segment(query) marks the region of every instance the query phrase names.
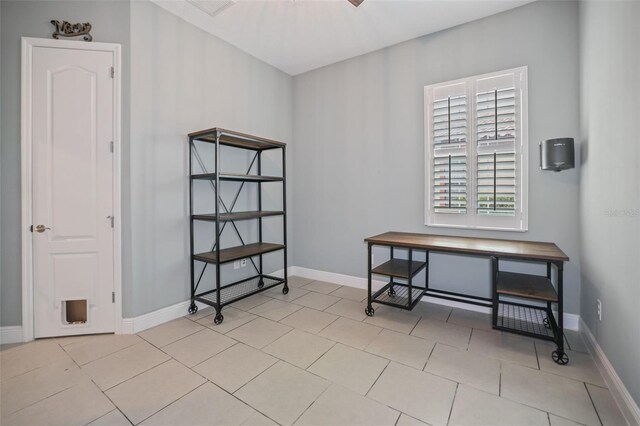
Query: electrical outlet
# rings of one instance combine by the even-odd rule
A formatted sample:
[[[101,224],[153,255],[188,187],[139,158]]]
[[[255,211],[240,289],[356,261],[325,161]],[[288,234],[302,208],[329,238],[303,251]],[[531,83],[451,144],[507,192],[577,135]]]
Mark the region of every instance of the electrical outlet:
[[[599,320],[601,321],[602,319],[602,303],[599,298],[598,300],[597,298],[597,315]]]
[[[241,268],[246,267],[247,263],[247,259],[242,259],[240,262],[240,266]]]
[[[234,269],[239,269],[240,267],[240,261],[234,261],[234,265],[233,263]]]

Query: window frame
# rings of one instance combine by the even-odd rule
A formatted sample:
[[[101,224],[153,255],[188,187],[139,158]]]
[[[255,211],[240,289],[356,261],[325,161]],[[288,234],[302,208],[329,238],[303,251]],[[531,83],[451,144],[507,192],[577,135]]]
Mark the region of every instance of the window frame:
[[[528,82],[527,67],[523,66],[424,86],[425,174],[425,226],[438,227],[519,232],[528,232]],[[478,151],[476,109],[478,81],[513,75],[516,92],[516,132],[515,141],[516,171],[516,211],[514,216],[482,215],[477,214],[477,171]],[[467,121],[468,125],[466,150],[467,162],[467,206],[466,213],[436,213],[434,209],[433,174],[434,154],[433,131],[433,114],[434,90],[461,85],[466,85],[467,107]]]

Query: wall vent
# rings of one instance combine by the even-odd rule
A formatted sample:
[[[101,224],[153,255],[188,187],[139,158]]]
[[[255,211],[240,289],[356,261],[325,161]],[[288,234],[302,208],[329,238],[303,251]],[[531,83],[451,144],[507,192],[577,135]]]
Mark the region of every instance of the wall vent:
[[[219,14],[234,4],[235,4],[235,0],[187,0],[187,2],[213,17]]]

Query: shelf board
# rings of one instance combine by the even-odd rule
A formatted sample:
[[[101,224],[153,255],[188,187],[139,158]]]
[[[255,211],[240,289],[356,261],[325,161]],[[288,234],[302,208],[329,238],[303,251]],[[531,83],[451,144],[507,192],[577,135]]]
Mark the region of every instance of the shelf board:
[[[265,243],[254,243],[245,245],[233,247],[220,250],[220,263],[226,263],[237,260],[283,249],[285,246],[281,244]],[[193,259],[209,263],[216,263],[216,251],[211,252],[206,252],[193,255]]]
[[[372,269],[371,273],[375,274],[395,277],[407,279],[409,278],[408,272],[409,266],[409,261],[402,259],[392,259]],[[411,276],[413,276],[423,268],[427,264],[424,262],[412,261],[411,270]]]
[[[497,293],[505,295],[521,297],[551,302],[558,302],[558,297],[556,291],[549,279],[543,276],[506,272],[502,271],[497,274]]]
[[[250,175],[236,174],[220,174],[219,178],[224,181],[265,182],[283,181],[283,177],[271,176]],[[203,180],[216,180],[216,173],[206,173],[204,174],[195,174],[191,176],[192,179]]]
[[[264,217],[277,216],[284,215],[284,211],[242,211],[242,212],[220,213],[220,222],[229,221],[236,221],[254,219]],[[215,221],[217,216],[213,213],[210,214],[196,214],[191,217],[195,220],[210,221]]]
[[[220,128],[214,128],[196,132],[190,133],[189,137],[193,139],[205,142],[212,143],[216,143],[216,132],[220,132],[220,144],[223,145],[246,149],[259,151],[263,150],[281,148],[286,147],[285,143],[269,139],[232,131]]]

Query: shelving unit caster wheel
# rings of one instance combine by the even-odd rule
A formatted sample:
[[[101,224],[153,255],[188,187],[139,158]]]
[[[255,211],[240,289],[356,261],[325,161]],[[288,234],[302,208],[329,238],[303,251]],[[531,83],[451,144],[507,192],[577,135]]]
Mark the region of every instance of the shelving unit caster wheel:
[[[196,302],[192,302],[189,307],[188,309],[188,313],[192,315],[198,312],[198,306],[194,303]]]
[[[282,290],[282,292],[284,295],[288,294],[289,290],[289,287],[288,286],[284,286]]]
[[[544,318],[543,323],[544,327],[548,329],[551,329],[551,325],[548,317],[546,318]]]
[[[387,294],[388,292],[388,296],[393,297],[395,297],[396,293],[395,289],[392,286],[390,289],[389,287]]]
[[[214,324],[218,325],[222,323],[224,318],[222,314],[217,314],[214,318]]]
[[[568,364],[569,360],[569,358],[565,352],[558,350],[556,350],[552,352],[552,357],[553,361],[560,365],[564,365]]]
[[[263,279],[260,279],[257,285],[258,288],[261,289],[264,287],[264,283]]]
[[[375,311],[370,305],[369,307],[365,308],[365,314],[370,317],[374,315]]]

